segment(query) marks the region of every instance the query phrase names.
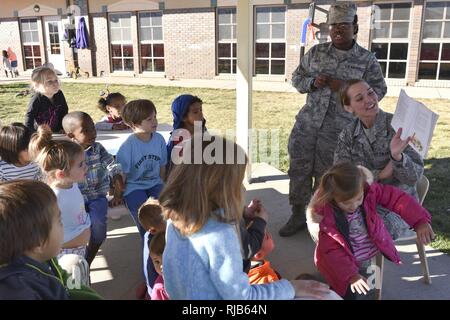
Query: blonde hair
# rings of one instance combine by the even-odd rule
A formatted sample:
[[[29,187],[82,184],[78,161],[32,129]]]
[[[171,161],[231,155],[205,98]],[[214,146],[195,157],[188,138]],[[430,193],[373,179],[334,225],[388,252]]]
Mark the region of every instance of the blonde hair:
[[[36,90],[36,84],[44,84],[46,80],[48,75],[51,74],[57,77],[57,75],[54,69],[45,66],[41,66],[41,67],[36,68],[32,71],[31,78],[34,90]]]
[[[325,172],[321,179],[316,195],[313,197],[311,205],[316,208],[328,204],[335,204],[335,202],[343,202],[353,198],[363,191],[366,183],[366,176],[362,168],[349,162],[342,162],[334,165]]]
[[[34,161],[39,164],[42,169],[46,174],[51,176],[55,170],[62,170],[67,174],[70,170],[76,156],[84,152],[83,148],[78,144],[69,140],[52,140],[52,130],[46,125],[42,125],[38,127],[37,132],[33,134],[30,142],[29,149],[30,158]]]
[[[348,98],[348,92],[349,88],[358,83],[362,83],[360,82],[366,83],[366,81],[362,79],[352,79],[344,82],[344,85],[341,87],[340,92],[340,99],[343,106],[350,106],[351,100],[349,96]]]
[[[223,222],[239,224],[242,217],[243,197],[242,182],[244,178],[247,158],[243,149],[233,142],[217,136],[213,136],[210,141],[197,141],[195,137],[186,143],[181,164],[175,165],[161,194],[159,199],[162,206],[165,219],[171,219],[182,234],[187,236],[193,234],[202,228],[211,217]],[[223,153],[217,152],[213,155],[214,160],[212,163],[205,158],[205,149],[210,150],[212,146],[222,147]],[[202,158],[199,164],[192,160],[196,151],[202,151]],[[212,215],[212,212],[218,209],[223,210],[223,214]],[[238,163],[238,159],[243,159],[242,163]],[[233,161],[229,161],[231,156]]]

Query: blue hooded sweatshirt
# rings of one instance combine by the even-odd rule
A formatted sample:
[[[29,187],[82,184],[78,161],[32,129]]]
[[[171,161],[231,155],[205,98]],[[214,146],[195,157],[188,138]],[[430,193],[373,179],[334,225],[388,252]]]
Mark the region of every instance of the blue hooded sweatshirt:
[[[0,267],[0,300],[62,300],[69,299],[69,294],[62,282],[63,278],[55,263],[52,259],[47,263],[42,263],[25,256],[21,256],[9,264]]]
[[[171,134],[176,130],[182,127],[183,119],[187,114],[189,110],[189,107],[192,103],[194,96],[188,94],[184,94],[177,97],[172,103],[171,109],[173,116],[173,130]],[[167,145],[167,154],[170,158],[174,143],[171,137]],[[204,131],[202,132],[206,131],[205,125],[206,121],[204,118],[202,126]],[[168,161],[168,165],[169,167],[172,161]]]

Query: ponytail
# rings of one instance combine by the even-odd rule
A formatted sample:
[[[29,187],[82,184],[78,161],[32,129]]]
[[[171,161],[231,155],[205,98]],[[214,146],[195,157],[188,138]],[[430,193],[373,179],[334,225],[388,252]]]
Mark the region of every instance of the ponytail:
[[[78,144],[69,140],[52,140],[52,133],[50,128],[46,125],[42,125],[38,127],[37,132],[33,134],[30,143],[29,150],[30,158],[34,161],[39,164],[39,165],[45,173],[50,174],[56,170],[62,170],[67,173],[70,170],[72,162],[76,156],[84,152],[83,148]]]
[[[125,98],[121,93],[117,92],[113,93],[109,93],[109,91],[107,91],[107,95],[105,96],[104,94],[98,101],[98,106],[97,104],[98,109],[107,114],[109,113],[106,107],[111,105],[113,100],[116,99],[124,99],[125,101]]]
[[[342,202],[353,198],[363,191],[366,181],[366,176],[364,172],[360,167],[348,162],[342,162],[337,164],[336,164],[326,171],[322,177],[316,194],[313,198],[311,203],[313,207],[318,207],[330,204],[336,201]]]

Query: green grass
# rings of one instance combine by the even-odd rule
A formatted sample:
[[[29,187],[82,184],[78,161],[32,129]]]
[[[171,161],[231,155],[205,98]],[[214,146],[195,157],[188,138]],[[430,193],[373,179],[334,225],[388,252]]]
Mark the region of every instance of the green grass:
[[[439,118],[428,156],[425,162],[425,172],[431,183],[430,190],[423,205],[433,214],[433,226],[438,236],[432,246],[450,254],[450,203],[449,199],[450,193],[450,101],[441,99],[418,99],[438,114]],[[172,123],[170,107],[172,101],[178,94],[187,93],[199,96],[204,102],[204,111],[208,129],[219,129],[224,133],[226,129],[235,129],[235,91],[197,88],[158,87],[148,86],[125,86],[113,85],[108,88],[112,92],[119,91],[126,97],[128,101],[139,98],[147,98],[154,102],[158,111],[158,119],[160,123]],[[279,129],[279,148],[280,154],[278,168],[286,173],[288,167],[287,146],[288,135],[295,121],[295,117],[300,107],[304,104],[306,96],[294,93],[254,92],[253,99],[253,124],[256,129]],[[96,107],[100,90],[104,89],[104,85],[67,83],[63,83],[62,88],[67,100],[70,111],[78,110],[87,111],[96,121],[102,117],[102,113]],[[0,85],[0,119],[2,123],[9,123],[15,121],[23,121],[28,102],[30,96],[14,98],[15,93],[28,87],[24,82],[16,84]],[[381,107],[386,111],[393,112],[398,98],[386,97],[381,101]]]

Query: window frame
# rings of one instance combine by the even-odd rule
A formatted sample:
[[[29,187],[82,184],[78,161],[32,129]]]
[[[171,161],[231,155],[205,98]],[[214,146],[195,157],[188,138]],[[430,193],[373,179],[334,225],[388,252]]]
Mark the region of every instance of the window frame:
[[[258,6],[254,6],[254,19],[253,23],[254,27],[254,31],[253,38],[254,36],[253,61],[253,75],[258,76],[265,77],[263,76],[275,77],[286,76],[287,52],[287,39],[286,35],[287,31],[287,14],[288,10],[286,5],[260,5]],[[270,12],[269,18],[269,22],[258,23],[257,18],[257,10],[261,8],[284,8],[284,22],[272,22],[272,12]],[[272,24],[284,24],[284,38],[273,41],[272,36]],[[269,57],[259,58],[256,57],[256,48],[258,43],[269,43]],[[273,58],[271,49],[273,43],[278,44],[282,43],[285,47],[284,58]],[[258,24],[268,24],[270,37],[263,39],[257,39],[257,28]],[[269,60],[269,65],[268,67],[269,73],[256,73],[256,64],[257,60]],[[272,61],[284,61],[284,72],[280,74],[272,74]]]
[[[217,7],[216,12],[216,71],[216,75],[235,75],[237,71],[237,7]],[[230,10],[234,11],[232,15],[234,14],[235,18],[235,22],[233,24],[233,20],[231,17],[231,22],[226,24],[220,24],[219,19],[219,10]],[[232,38],[224,40],[220,40],[219,30],[221,25],[229,26],[233,32],[233,26],[235,31]],[[219,44],[230,44],[230,57],[219,57]],[[219,72],[219,60],[226,60],[230,61],[230,73],[223,72]],[[234,53],[233,46],[234,44],[236,48],[236,52]]]
[[[166,63],[165,54],[164,36],[163,27],[163,12],[159,10],[157,11],[151,11],[145,10],[147,11],[139,11],[137,14],[137,18],[138,40],[139,38],[138,44],[139,68],[141,73],[158,74],[165,74]],[[141,40],[141,15],[148,14],[159,13],[161,17],[161,30],[162,40],[153,40],[153,28],[160,26],[153,26],[153,24],[149,26],[145,26],[142,28],[150,29],[152,33],[152,40]],[[161,57],[155,57],[154,53],[154,44],[163,44],[164,55]],[[163,60],[164,64],[164,71],[155,71],[155,58],[158,60]],[[151,56],[147,56],[143,57],[141,47],[143,45],[150,45],[151,51]],[[146,60],[151,60],[152,71],[144,70],[143,67],[143,62],[144,58]]]
[[[389,34],[387,38],[374,38],[375,35],[373,30],[371,30],[370,35],[370,51],[373,52],[373,44],[387,44],[388,46],[387,55],[385,59],[381,59],[377,57],[379,64],[386,63],[386,70],[384,78],[388,80],[406,80],[408,75],[409,65],[409,56],[411,45],[411,38],[412,26],[411,24],[413,12],[413,1],[405,2],[393,1],[391,2],[377,2],[373,3],[372,8],[372,13],[375,9],[375,6],[384,5],[390,5],[390,15],[389,20],[375,20],[375,16],[370,19],[374,24],[379,23],[389,23]],[[394,4],[410,4],[409,20],[398,20],[393,18],[394,12]],[[392,44],[408,44],[408,50],[405,59],[391,59],[390,56]],[[400,22],[408,22],[408,32],[406,38],[392,38],[392,24]],[[389,77],[389,64],[392,62],[405,63],[405,74],[403,78],[393,78]]]
[[[110,58],[111,72],[134,72],[134,60],[135,54],[133,46],[134,45],[132,37],[132,22],[133,12],[112,12],[108,14],[107,20],[108,24],[109,41],[110,53],[111,51]],[[120,22],[120,27],[112,27],[111,20],[111,16],[120,16],[125,14],[130,16],[130,24],[129,28],[130,32],[130,40],[123,40],[123,34],[121,30],[121,41],[116,40],[112,40],[112,29],[126,29],[122,26],[122,22]],[[124,53],[124,45],[131,45],[133,52],[131,57],[125,57],[123,53]],[[120,58],[113,56],[113,45],[121,45],[121,54]],[[122,70],[114,70],[114,66],[113,61],[115,60],[121,60],[122,64]],[[132,70],[125,70],[125,60],[131,60],[132,64]]]
[[[33,67],[31,70],[43,65],[43,58],[41,44],[40,45],[39,25],[40,19],[33,17],[25,17],[19,19],[20,31],[21,42],[23,53],[23,60],[24,70],[28,70],[31,69],[27,67],[27,58],[32,60]],[[31,32],[37,32],[37,37],[38,37],[37,41],[26,41],[25,42],[24,32]],[[31,48],[32,56],[27,56],[25,48],[26,46]],[[26,20],[29,26],[29,30],[24,30],[23,23]],[[36,29],[31,29],[31,25],[30,23],[33,19],[36,23]],[[35,55],[34,48],[36,46],[38,46],[40,55]],[[40,59],[40,65],[36,65],[36,59]],[[33,36],[31,36],[32,40],[33,40]]]
[[[417,71],[417,81],[433,81],[446,82],[450,81],[450,79],[439,79],[440,72],[442,63],[446,64],[450,64],[450,60],[441,60],[442,51],[444,44],[450,44],[450,37],[444,37],[445,23],[450,23],[450,17],[446,19],[446,16],[450,10],[450,5],[448,6],[445,5],[446,3],[450,4],[450,1],[437,0],[432,1],[425,1],[424,4],[423,18],[421,34],[422,35],[420,45],[418,64]],[[428,3],[444,3],[444,10],[442,17],[442,19],[426,19],[425,13],[426,7]],[[439,44],[438,60],[422,60],[420,59],[422,47],[423,44]],[[424,38],[425,25],[427,21],[434,22],[441,22],[441,34],[439,38]],[[428,63],[437,64],[436,74],[434,78],[435,79],[419,78],[420,69],[421,63]]]

